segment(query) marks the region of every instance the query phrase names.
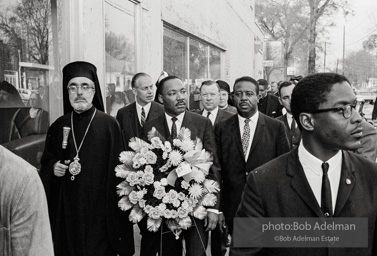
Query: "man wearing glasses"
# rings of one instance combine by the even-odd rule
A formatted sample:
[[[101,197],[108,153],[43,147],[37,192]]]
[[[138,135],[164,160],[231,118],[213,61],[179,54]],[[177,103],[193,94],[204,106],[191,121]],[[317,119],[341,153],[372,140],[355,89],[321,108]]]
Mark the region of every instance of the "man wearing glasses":
[[[376,205],[377,191],[377,165],[356,154],[349,152],[358,149],[361,145],[360,140],[364,134],[361,125],[362,118],[355,109],[356,103],[356,97],[347,78],[341,75],[333,73],[320,73],[306,77],[299,81],[292,93],[291,109],[302,135],[302,139],[297,149],[274,160],[258,168],[252,172],[248,179],[236,217],[255,217],[316,218],[321,223],[329,217],[339,218],[363,217],[368,219],[368,224],[364,229],[367,233],[364,247],[354,247],[350,244],[317,243],[318,246],[281,248],[272,247],[266,248],[269,244],[263,244],[259,247],[247,248],[232,248],[232,255],[254,255],[262,252],[271,255],[374,255],[376,248],[375,224],[377,219],[377,209]]]
[[[64,115],[57,119],[49,128],[46,140],[45,149],[42,159],[41,178],[45,188],[48,202],[54,248],[55,255],[134,255],[133,229],[126,212],[121,211],[117,205],[119,198],[116,192],[116,187],[122,180],[116,177],[114,170],[119,161],[118,156],[124,149],[121,132],[118,122],[112,117],[104,112],[103,102],[95,66],[90,63],[81,61],[70,63],[63,68],[63,93]],[[70,127],[70,132],[64,143],[63,130]],[[66,143],[66,149],[61,148]]]

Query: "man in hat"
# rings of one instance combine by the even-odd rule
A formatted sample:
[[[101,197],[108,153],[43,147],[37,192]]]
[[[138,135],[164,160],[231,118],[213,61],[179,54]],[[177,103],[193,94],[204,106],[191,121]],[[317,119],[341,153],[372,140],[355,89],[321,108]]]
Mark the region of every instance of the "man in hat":
[[[53,123],[49,129],[46,140],[45,149],[42,159],[41,177],[46,190],[52,229],[55,255],[134,255],[133,225],[128,221],[128,215],[117,207],[118,198],[115,187],[123,180],[116,178],[114,170],[118,163],[118,156],[124,149],[120,127],[116,120],[107,114],[103,113],[104,108],[95,66],[89,63],[80,61],[68,64],[63,69],[63,92],[64,114]],[[69,137],[64,142],[63,132],[64,128],[70,128]],[[61,148],[63,143],[68,145],[66,149]]]

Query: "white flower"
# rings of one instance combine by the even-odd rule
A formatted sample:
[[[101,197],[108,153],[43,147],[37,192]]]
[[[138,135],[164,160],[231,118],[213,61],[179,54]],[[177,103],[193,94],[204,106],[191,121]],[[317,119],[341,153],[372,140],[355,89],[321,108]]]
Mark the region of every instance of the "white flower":
[[[138,195],[136,191],[132,191],[129,195],[128,198],[129,196],[129,201],[133,204],[137,204],[138,202]]]
[[[178,194],[175,190],[171,189],[168,193],[169,200],[171,203],[176,200],[178,200]]]
[[[142,199],[138,201],[140,202],[138,203],[141,208],[144,208],[146,205],[146,200]]]
[[[133,164],[133,168],[136,169],[140,168],[140,164],[138,162],[134,162]]]
[[[174,166],[178,166],[181,163],[183,158],[181,154],[178,150],[172,150],[169,155],[169,160],[170,160],[172,165]]]
[[[157,160],[157,157],[155,153],[151,151],[150,151],[146,153],[145,156],[146,162],[149,164],[155,164]]]
[[[140,222],[141,220],[144,216],[143,212],[141,208],[137,206],[135,206],[131,211],[129,216],[129,220],[134,223]]]
[[[146,173],[153,173],[153,169],[150,165],[146,165],[144,171]]]
[[[166,195],[162,198],[162,202],[166,204],[170,202],[168,195]]]
[[[192,170],[192,175],[194,180],[198,183],[203,183],[204,179],[205,181],[205,176],[203,172],[195,167],[193,167]]]
[[[180,202],[178,199],[175,200],[170,203],[172,203],[175,208],[176,206],[176,208],[180,206],[181,203]]]
[[[134,151],[138,152],[144,147],[151,148],[151,145],[143,140],[139,138],[135,137],[134,137],[130,139],[129,145]]]
[[[188,216],[185,217],[181,219],[180,219],[178,223],[181,228],[185,230],[186,230],[191,227],[192,223],[191,218]]]
[[[164,146],[164,151],[168,152],[169,153],[172,149],[171,143],[169,141],[165,141]]]
[[[145,213],[147,213],[148,214],[153,207],[150,205],[146,205],[144,208]]]
[[[177,211],[178,212],[178,216],[179,218],[183,218],[188,216],[188,211],[185,209],[181,207],[179,207]]]
[[[181,182],[181,186],[182,188],[187,190],[190,186],[190,184],[184,180]]]
[[[213,194],[211,193],[209,193],[205,195],[202,200],[201,204],[204,206],[210,206],[210,207],[215,205],[217,201],[217,197]]]
[[[143,197],[145,194],[143,190],[135,192],[137,193],[138,202],[140,199],[143,199]]]
[[[161,216],[160,212],[161,214],[161,212],[158,207],[153,207],[155,208],[151,208],[151,210],[150,210],[148,215],[149,215],[150,218],[155,219],[159,219]]]
[[[178,212],[175,210],[171,210],[171,213],[172,217],[170,218],[174,219],[178,217]]]
[[[180,148],[185,152],[187,152],[193,150],[195,145],[194,146],[194,142],[191,140],[186,140],[182,141]]]
[[[129,200],[127,196],[123,196],[121,200],[120,201],[119,199],[118,206],[121,210],[126,211],[132,208],[133,206]]]
[[[130,165],[132,164],[132,160],[135,155],[135,153],[131,151],[124,151],[120,153],[119,158],[120,162],[124,163],[122,164]]]
[[[164,211],[166,210],[166,204],[162,203],[161,204],[160,203],[158,207],[162,213]]]
[[[145,182],[146,185],[150,185],[153,184],[154,180],[154,174],[149,172],[146,173],[145,172],[142,178]]]
[[[167,209],[163,212],[163,218],[164,216],[167,220],[168,219],[172,218],[172,215],[171,210]]]
[[[179,200],[183,201],[184,199],[185,201],[185,194],[183,192],[179,192],[178,196]]]
[[[142,178],[144,174],[144,172],[142,171],[137,171],[136,173],[138,178]]]
[[[162,158],[164,159],[162,160],[166,160],[168,156],[168,153],[167,152],[163,152]]]
[[[161,186],[161,183],[159,181],[155,181],[153,184],[154,188],[157,188]]]
[[[166,193],[165,191],[165,187],[161,186],[156,188],[155,189],[155,190],[153,194],[154,197],[158,199],[162,199]]]
[[[183,201],[181,205],[182,208],[187,209],[189,208],[189,203],[187,201]]]
[[[154,219],[148,218],[147,221],[147,229],[151,232],[157,232],[162,222],[162,218]]]
[[[153,148],[161,148],[162,144],[162,142],[160,138],[158,137],[154,137],[150,140]]]
[[[126,181],[132,186],[134,186],[138,180],[138,178],[136,174],[136,172],[132,172],[127,176]]]
[[[182,141],[178,139],[174,139],[173,141],[173,145],[178,146],[176,147],[181,147],[182,143]]]
[[[202,188],[199,184],[194,184],[189,188],[189,192],[190,196],[196,199],[200,197],[203,193],[203,189]]]
[[[162,186],[167,186],[168,184],[168,182],[166,178],[162,178],[160,181]]]
[[[194,217],[198,218],[199,219],[204,219],[207,214],[207,212],[206,208],[202,206],[198,206],[194,211],[193,213]]]

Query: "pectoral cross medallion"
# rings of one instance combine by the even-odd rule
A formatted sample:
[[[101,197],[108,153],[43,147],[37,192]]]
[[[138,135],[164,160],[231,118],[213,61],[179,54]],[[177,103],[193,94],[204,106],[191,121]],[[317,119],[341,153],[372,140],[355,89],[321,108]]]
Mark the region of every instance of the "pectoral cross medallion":
[[[69,171],[72,175],[71,180],[74,181],[75,177],[75,175],[78,175],[81,171],[81,163],[80,165],[79,160],[80,160],[77,155],[74,159],[74,160],[69,166]]]

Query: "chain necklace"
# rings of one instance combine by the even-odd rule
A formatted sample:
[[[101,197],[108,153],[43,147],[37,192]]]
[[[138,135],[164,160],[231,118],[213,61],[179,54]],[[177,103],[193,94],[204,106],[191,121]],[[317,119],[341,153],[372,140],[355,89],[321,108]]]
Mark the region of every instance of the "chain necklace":
[[[69,165],[69,171],[72,175],[71,180],[74,181],[75,179],[75,175],[78,175],[81,171],[81,165],[79,162],[79,152],[82,146],[88,132],[90,126],[94,118],[96,111],[96,109],[95,109],[84,135],[82,140],[78,148],[77,147],[74,130],[73,123],[73,111],[71,114],[71,126],[74,144],[76,151],[77,152],[73,162]]]

